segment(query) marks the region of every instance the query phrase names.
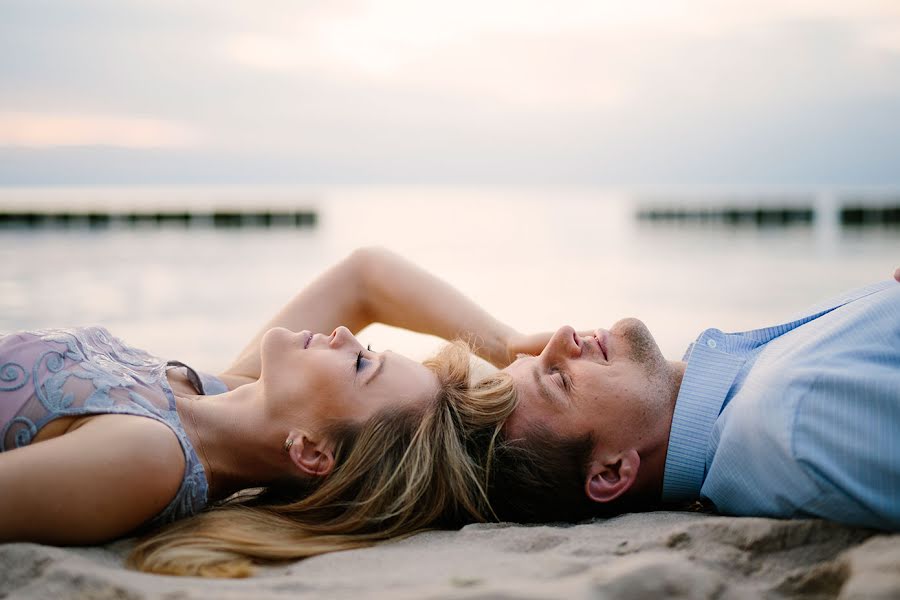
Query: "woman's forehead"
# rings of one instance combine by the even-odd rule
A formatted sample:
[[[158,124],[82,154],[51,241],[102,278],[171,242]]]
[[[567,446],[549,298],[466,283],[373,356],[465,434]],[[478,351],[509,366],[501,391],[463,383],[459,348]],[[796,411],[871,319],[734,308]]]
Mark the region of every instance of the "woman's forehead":
[[[438,392],[438,379],[435,373],[422,364],[402,355],[388,351],[384,353],[384,362],[377,386],[390,394],[403,399],[411,400],[415,399],[421,400],[427,397],[432,397]]]

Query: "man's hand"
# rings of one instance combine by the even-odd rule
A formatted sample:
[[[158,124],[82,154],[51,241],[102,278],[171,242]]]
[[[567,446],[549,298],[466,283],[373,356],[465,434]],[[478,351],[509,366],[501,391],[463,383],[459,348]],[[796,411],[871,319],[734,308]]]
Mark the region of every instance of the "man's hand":
[[[899,282],[900,282],[900,267],[899,267],[895,270],[894,274],[894,278]]]

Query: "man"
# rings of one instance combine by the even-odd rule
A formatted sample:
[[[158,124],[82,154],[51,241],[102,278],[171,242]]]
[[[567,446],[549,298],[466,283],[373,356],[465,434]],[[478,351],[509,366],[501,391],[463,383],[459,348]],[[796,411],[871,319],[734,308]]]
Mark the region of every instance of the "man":
[[[499,518],[523,521],[579,520],[592,516],[670,505],[684,506],[701,499],[725,514],[782,517],[816,516],[859,526],[900,530],[900,284],[890,280],[851,292],[773,327],[731,334],[708,328],[689,347],[682,361],[666,361],[644,323],[632,318],[581,336],[569,327],[561,327],[538,356],[522,357],[507,368],[515,383],[520,405],[504,426],[504,437],[492,473],[492,498]]]

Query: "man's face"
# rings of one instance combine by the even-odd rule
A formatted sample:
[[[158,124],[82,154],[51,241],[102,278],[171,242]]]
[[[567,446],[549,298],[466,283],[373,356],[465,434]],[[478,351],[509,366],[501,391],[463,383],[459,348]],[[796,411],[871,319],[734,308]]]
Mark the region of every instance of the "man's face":
[[[520,358],[506,369],[514,378],[520,400],[518,407],[505,426],[508,438],[525,437],[534,425],[542,424],[561,436],[573,438],[591,434],[598,445],[612,452],[621,452],[653,441],[642,439],[662,429],[658,423],[666,414],[665,405],[670,396],[671,372],[654,339],[644,324],[636,319],[626,319],[616,322],[609,331],[598,328],[591,337],[579,337],[572,327],[564,326],[559,329],[539,356]]]

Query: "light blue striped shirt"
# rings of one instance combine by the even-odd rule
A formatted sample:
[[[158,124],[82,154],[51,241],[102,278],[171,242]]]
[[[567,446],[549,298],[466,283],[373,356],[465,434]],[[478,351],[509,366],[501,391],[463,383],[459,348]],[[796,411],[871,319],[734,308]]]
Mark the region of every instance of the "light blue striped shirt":
[[[675,406],[665,467],[663,498],[666,502],[707,498],[724,514],[781,517],[816,516],[855,525],[900,530],[900,283],[887,281],[853,291],[807,311],[805,315],[778,326],[729,335],[717,329],[705,330],[686,352],[687,367]]]

